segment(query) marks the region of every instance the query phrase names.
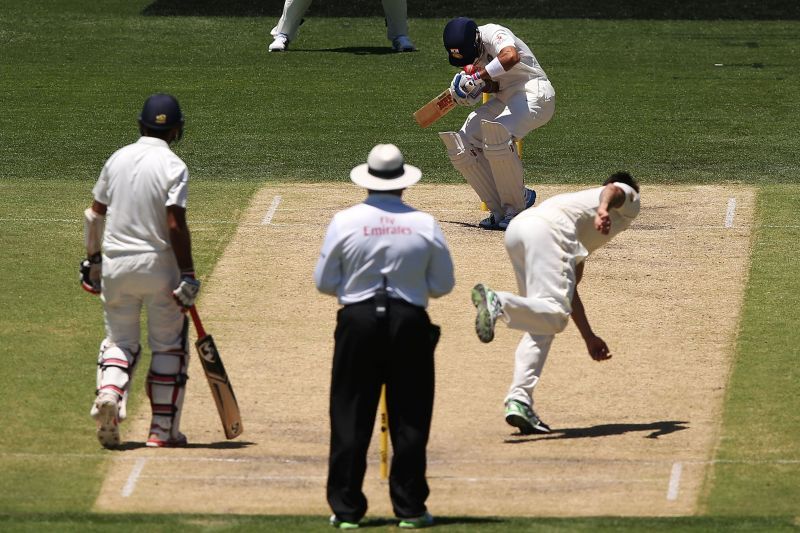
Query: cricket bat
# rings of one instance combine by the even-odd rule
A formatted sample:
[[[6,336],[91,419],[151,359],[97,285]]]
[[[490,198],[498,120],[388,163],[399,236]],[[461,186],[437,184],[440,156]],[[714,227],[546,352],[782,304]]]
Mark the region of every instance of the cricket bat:
[[[195,306],[188,308],[196,330],[198,339],[195,344],[221,420],[226,438],[232,439],[242,434],[243,429],[240,412],[234,392],[212,336],[205,331]]]
[[[454,108],[456,105],[450,88],[447,88],[436,97],[414,113],[414,117],[416,121],[421,127],[426,128],[441,118]]]

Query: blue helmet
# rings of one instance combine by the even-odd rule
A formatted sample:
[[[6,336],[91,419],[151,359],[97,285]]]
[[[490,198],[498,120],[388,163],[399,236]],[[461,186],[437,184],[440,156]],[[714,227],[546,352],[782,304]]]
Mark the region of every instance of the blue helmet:
[[[150,95],[145,102],[139,118],[140,125],[150,130],[165,131],[175,128],[179,128],[179,137],[183,134],[184,118],[177,99],[171,95],[162,93]]]
[[[462,67],[473,63],[478,56],[480,45],[478,27],[474,21],[466,17],[458,17],[449,21],[444,28],[443,37],[444,46],[448,53],[450,65]]]

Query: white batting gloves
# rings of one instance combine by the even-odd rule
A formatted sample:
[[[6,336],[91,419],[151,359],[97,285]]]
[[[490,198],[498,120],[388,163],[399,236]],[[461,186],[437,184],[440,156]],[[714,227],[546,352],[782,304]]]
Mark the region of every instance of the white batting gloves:
[[[176,289],[171,292],[179,305],[186,309],[194,305],[200,290],[200,281],[194,278],[194,274],[183,274],[181,280],[180,284]]]

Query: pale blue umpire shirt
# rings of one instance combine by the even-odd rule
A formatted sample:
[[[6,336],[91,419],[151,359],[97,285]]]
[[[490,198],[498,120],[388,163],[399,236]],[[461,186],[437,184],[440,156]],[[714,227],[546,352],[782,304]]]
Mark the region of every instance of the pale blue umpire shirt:
[[[337,296],[339,303],[345,306],[372,298],[387,278],[387,293],[392,298],[399,298],[413,305],[426,308],[430,297],[438,297],[450,292],[454,286],[453,262],[441,228],[433,216],[410,207],[397,195],[372,192],[364,202],[337,213],[329,225],[314,273],[315,284],[320,292]]]

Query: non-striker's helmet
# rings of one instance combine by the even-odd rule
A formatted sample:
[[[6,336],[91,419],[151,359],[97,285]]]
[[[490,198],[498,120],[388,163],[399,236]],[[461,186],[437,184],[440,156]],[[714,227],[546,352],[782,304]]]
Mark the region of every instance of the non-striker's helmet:
[[[471,19],[464,17],[458,17],[449,21],[444,28],[443,37],[444,46],[448,53],[450,65],[462,67],[473,63],[478,56],[479,52],[479,36],[477,24]]]
[[[149,96],[145,102],[141,113],[139,117],[139,124],[151,130],[164,131],[179,127],[179,134],[178,139],[183,134],[184,118],[177,99],[171,95],[163,93],[159,93]]]

